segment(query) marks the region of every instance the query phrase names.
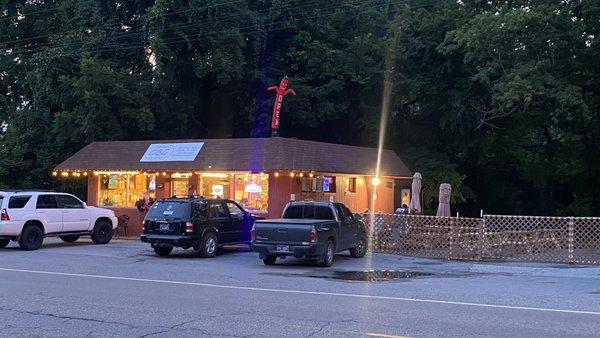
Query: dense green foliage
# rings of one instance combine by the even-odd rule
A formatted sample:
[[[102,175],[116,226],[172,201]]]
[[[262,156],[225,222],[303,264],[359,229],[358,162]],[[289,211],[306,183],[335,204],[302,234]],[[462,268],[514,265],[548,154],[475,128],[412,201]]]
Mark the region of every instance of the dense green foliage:
[[[600,55],[600,0],[573,1],[337,0],[157,0],[110,1],[106,0],[19,1],[0,0],[0,187],[47,187],[55,184],[49,174],[54,166],[90,142],[108,140],[268,136],[273,96],[265,89],[287,74],[298,96],[287,97],[282,113],[282,136],[369,146],[377,145],[385,64],[391,65],[394,80],[386,147],[396,150],[413,170],[423,172],[426,205],[436,206],[437,186],[445,180],[453,184],[454,200],[464,214],[478,214],[479,208],[491,213],[513,213],[598,215],[600,208]]]

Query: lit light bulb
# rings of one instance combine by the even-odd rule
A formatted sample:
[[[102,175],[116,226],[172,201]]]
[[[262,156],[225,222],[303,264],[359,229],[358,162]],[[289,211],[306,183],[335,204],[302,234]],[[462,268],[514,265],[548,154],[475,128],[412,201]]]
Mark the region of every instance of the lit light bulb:
[[[279,177],[279,172],[275,172],[274,175],[276,178]]]
[[[379,177],[375,177],[372,179],[372,183],[374,186],[378,186],[381,182],[380,178]]]

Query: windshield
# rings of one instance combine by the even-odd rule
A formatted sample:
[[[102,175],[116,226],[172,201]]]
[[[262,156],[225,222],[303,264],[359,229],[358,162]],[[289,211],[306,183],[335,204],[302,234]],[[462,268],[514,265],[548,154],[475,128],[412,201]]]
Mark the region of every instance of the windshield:
[[[153,204],[146,217],[153,219],[186,219],[190,218],[191,214],[191,210],[190,203],[186,201],[160,201]]]
[[[294,206],[289,206],[284,213],[283,218],[294,219],[310,219],[327,220],[331,220],[335,219],[332,211],[329,207],[325,206],[301,205],[296,205]]]

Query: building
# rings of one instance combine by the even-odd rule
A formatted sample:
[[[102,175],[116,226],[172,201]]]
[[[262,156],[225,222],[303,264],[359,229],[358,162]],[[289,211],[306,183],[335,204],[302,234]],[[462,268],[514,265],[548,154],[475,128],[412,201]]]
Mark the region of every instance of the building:
[[[87,177],[87,204],[114,209],[117,216],[124,214],[129,216],[129,229],[132,234],[139,233],[143,214],[135,208],[135,204],[146,191],[155,199],[176,196],[200,195],[209,198],[226,198],[235,200],[252,213],[261,216],[271,218],[280,216],[285,203],[294,199],[331,200],[345,203],[353,212],[361,212],[368,208],[377,212],[392,213],[398,205],[409,203],[411,172],[392,150],[382,150],[379,178],[375,176],[378,149],[276,137],[271,138],[214,139],[196,140],[95,142],[90,144],[56,167],[54,175],[64,177]]]

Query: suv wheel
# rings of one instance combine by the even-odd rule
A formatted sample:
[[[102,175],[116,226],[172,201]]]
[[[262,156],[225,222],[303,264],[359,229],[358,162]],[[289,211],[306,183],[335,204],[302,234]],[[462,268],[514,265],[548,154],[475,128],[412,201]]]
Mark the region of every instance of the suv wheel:
[[[170,255],[173,250],[173,247],[171,246],[157,246],[153,248],[155,253],[159,256],[165,257],[166,256]]]
[[[264,258],[263,261],[266,266],[267,265],[275,265],[277,258],[278,257],[273,255],[269,255]]]
[[[9,244],[10,240],[8,239],[0,239],[0,248],[4,248]]]
[[[21,234],[20,238],[18,242],[21,249],[29,251],[32,250],[36,250],[40,248],[43,242],[44,234],[42,230],[37,226],[33,225],[29,225],[24,228]]]
[[[109,243],[112,238],[113,233],[112,224],[107,221],[98,221],[95,226],[91,234],[91,238],[94,244],[105,244]]]
[[[327,247],[322,260],[321,265],[324,267],[331,267],[333,263],[335,248],[334,250],[334,245],[333,241],[329,240],[327,244]]]
[[[215,234],[211,232],[209,232],[203,236],[200,246],[199,251],[200,256],[205,258],[214,257],[216,254],[218,250],[218,240]]]
[[[72,243],[77,241],[80,237],[79,235],[65,235],[63,236],[59,236],[59,238],[63,241],[67,243]]]
[[[357,242],[355,247],[351,249],[350,248],[350,253],[353,258],[361,258],[365,256],[368,248],[366,238],[362,237],[360,237]]]

